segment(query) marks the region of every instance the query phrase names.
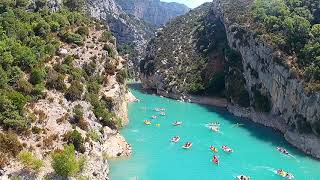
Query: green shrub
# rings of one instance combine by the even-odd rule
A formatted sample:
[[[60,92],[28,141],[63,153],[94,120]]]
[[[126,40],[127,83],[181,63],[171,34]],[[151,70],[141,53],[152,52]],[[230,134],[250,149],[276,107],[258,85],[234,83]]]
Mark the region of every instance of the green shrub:
[[[83,107],[79,104],[75,106],[73,110],[75,121],[78,122],[82,117],[83,119],[84,112],[83,111]]]
[[[108,31],[104,31],[99,39],[100,42],[106,42],[110,41],[112,37],[112,33]]]
[[[101,138],[99,134],[93,129],[90,129],[87,134],[87,135],[92,141],[99,142],[100,138]]]
[[[31,152],[25,151],[21,151],[23,152],[20,152],[18,156],[20,161],[21,161],[22,165],[23,163],[24,168],[29,169],[27,170],[39,171],[41,167],[43,167],[44,162],[42,160],[38,159],[35,157],[34,156]]]
[[[113,57],[115,57],[115,53],[113,47],[112,46],[108,44],[104,44],[103,49],[104,51],[105,49],[108,53],[108,56],[111,57],[115,58]]]
[[[5,71],[0,65],[0,88],[4,88],[8,85],[7,84],[9,81],[8,76],[6,71],[5,73]]]
[[[34,28],[35,34],[39,36],[46,37],[51,31],[50,26],[47,22],[43,21],[39,21],[41,22],[38,22]]]
[[[17,90],[25,94],[31,94],[33,90],[33,85],[28,82],[27,80],[20,78],[17,82]]]
[[[0,133],[0,152],[8,155],[8,157],[16,157],[23,148],[23,147],[16,134],[12,132],[4,132]]]
[[[73,176],[80,172],[84,166],[85,162],[85,158],[77,159],[75,155],[75,151],[73,145],[69,145],[64,147],[64,150],[54,152],[52,156],[52,166],[56,174],[62,176],[66,177],[69,176]]]
[[[33,69],[30,75],[30,82],[34,85],[38,84],[43,83],[46,77],[46,73],[44,69],[36,68],[37,69]]]
[[[62,37],[63,40],[68,43],[73,43],[77,45],[83,45],[83,41],[84,41],[82,36],[81,35],[70,32],[67,32],[63,34]]]
[[[96,62],[95,64],[92,60],[90,63],[88,63],[84,64],[83,68],[87,75],[90,76],[94,75],[95,72],[97,68]]]
[[[106,63],[105,68],[105,72],[109,75],[114,75],[116,71],[116,66],[111,63]]]
[[[46,87],[49,89],[54,89],[62,91],[65,91],[66,89],[66,85],[64,81],[65,77],[63,74],[60,74],[53,70],[49,70],[48,77],[48,79],[46,83]]]
[[[33,126],[31,129],[32,133],[35,134],[40,134],[42,131],[42,129],[36,126]]]
[[[82,26],[78,28],[76,32],[77,33],[81,35],[81,36],[85,36],[85,37],[89,35],[89,28],[86,26]]]
[[[74,131],[70,131],[65,134],[64,135],[64,141],[66,141],[69,145],[72,144],[75,148],[78,151],[82,153],[86,152],[85,151],[84,142],[84,140],[81,135],[77,130],[72,130]]]
[[[122,84],[124,84],[126,79],[128,75],[127,76],[127,71],[126,70],[122,70],[118,72],[116,76],[117,81]]]
[[[67,89],[67,91],[65,95],[65,98],[70,101],[80,100],[83,92],[83,85],[79,82],[81,81],[75,80],[71,82],[71,86]]]
[[[22,117],[23,113],[24,107],[28,100],[28,98],[16,91],[10,91],[8,92],[0,93],[0,122],[3,126],[5,128],[11,128],[17,130],[26,130],[28,126],[28,119]]]
[[[96,117],[98,118],[102,125],[107,126],[113,129],[117,129],[117,126],[114,120],[115,116],[114,114],[110,112],[104,107],[101,104],[94,107],[94,111],[93,111]]]
[[[89,81],[87,84],[87,89],[89,93],[99,94],[101,87],[101,85],[96,81]]]
[[[112,97],[109,97],[103,96],[101,99],[102,104],[110,111],[112,111],[113,107],[114,107],[114,102]]]
[[[74,56],[69,55],[65,57],[64,60],[63,64],[69,65],[70,66],[74,60]]]
[[[45,93],[44,92],[45,88],[43,84],[38,84],[36,85],[35,85],[32,91],[32,95],[37,99],[42,98],[44,98]]]

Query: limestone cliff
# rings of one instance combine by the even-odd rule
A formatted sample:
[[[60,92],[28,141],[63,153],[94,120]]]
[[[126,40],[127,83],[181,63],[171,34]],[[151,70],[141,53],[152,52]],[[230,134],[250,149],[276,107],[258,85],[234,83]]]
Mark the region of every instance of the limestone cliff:
[[[174,3],[164,3],[157,0],[121,1],[123,0],[87,0],[87,8],[90,15],[107,23],[116,38],[118,42],[117,46],[120,53],[127,61],[127,65],[130,77],[136,77],[139,73],[139,64],[145,55],[145,50],[148,42],[154,35],[156,27],[179,15],[183,14],[189,9],[185,6]]]
[[[182,4],[176,3],[172,3],[162,2],[159,0],[116,0],[117,2],[126,13],[131,14],[151,24],[153,24],[157,26],[163,25],[173,18],[184,14],[191,9]]]
[[[246,117],[250,118],[254,121],[281,131],[289,142],[306,153],[318,158],[320,158],[320,140],[319,136],[320,104],[320,92],[306,93],[304,87],[304,80],[296,74],[296,70],[288,64],[284,63],[279,63],[279,59],[284,59],[290,62],[291,57],[276,49],[265,41],[260,38],[250,29],[250,25],[247,21],[253,0],[239,0],[235,1],[225,0],[220,1],[215,1],[210,5],[211,13],[219,19],[215,22],[217,28],[219,23],[223,23],[225,36],[228,43],[222,48],[225,55],[222,61],[224,62],[224,82],[225,84],[224,95],[231,103],[228,108],[229,111],[238,116]],[[198,48],[194,44],[194,39],[192,35],[184,34],[184,26],[193,18],[188,18],[188,21],[178,24],[181,30],[178,34],[188,35],[189,41],[177,41],[180,43],[175,45],[176,39],[171,37],[167,33],[171,27],[170,24],[162,30],[152,43],[150,43],[147,55],[141,66],[142,74],[141,79],[145,88],[155,89],[159,92],[174,93],[194,93],[187,88],[190,84],[188,75],[184,72],[198,63],[202,64],[203,62],[196,58],[189,56]],[[199,71],[206,72],[210,72],[210,63],[205,63],[206,68],[203,68]],[[202,74],[202,81],[198,81],[198,83],[204,87],[208,83]],[[158,40],[164,37],[168,37],[172,42],[166,41],[162,45]],[[187,46],[186,43],[194,49],[180,50],[184,47]],[[208,58],[210,55],[200,52],[200,55]],[[215,66],[211,65],[211,72],[216,72]],[[162,49],[170,53],[164,56]],[[172,53],[178,53],[174,56],[171,56]],[[194,78],[191,83],[197,82]]]

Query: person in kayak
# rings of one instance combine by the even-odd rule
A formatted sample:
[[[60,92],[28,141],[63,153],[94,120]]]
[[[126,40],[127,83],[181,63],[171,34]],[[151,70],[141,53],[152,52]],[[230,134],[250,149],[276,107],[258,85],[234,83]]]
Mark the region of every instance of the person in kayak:
[[[175,136],[170,140],[173,142],[177,142],[181,139],[180,138],[179,136]]]
[[[216,155],[214,155],[212,160],[215,164],[219,165],[219,160]]]
[[[281,147],[277,147],[277,150],[282,153],[286,155],[289,155],[289,153],[286,149]]]
[[[214,152],[218,152],[218,149],[213,146],[210,146],[210,150]]]
[[[184,149],[188,149],[191,148],[192,144],[191,142],[187,142],[183,147]]]
[[[233,151],[231,148],[225,145],[222,146],[223,151],[230,153],[234,152]]]

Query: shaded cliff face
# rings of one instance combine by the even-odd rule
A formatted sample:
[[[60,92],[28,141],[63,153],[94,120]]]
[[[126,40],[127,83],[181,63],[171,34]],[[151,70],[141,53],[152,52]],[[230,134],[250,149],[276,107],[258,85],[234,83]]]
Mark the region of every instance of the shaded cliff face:
[[[183,15],[191,9],[182,4],[176,3],[172,3],[160,2],[160,0],[116,0],[116,1],[126,13],[131,14],[147,22],[155,25],[158,26],[162,25],[166,23],[171,19],[177,16]]]
[[[285,57],[282,53],[274,49],[268,44],[258,39],[254,33],[247,31],[245,27],[238,24],[236,20],[230,18],[230,14],[227,12],[227,8],[230,7],[228,3],[221,3],[222,17],[224,19],[228,38],[229,46],[240,53],[242,58],[242,63],[244,71],[243,74],[246,83],[246,87],[250,95],[250,102],[254,110],[259,111],[265,111],[270,114],[281,117],[279,121],[286,125],[286,129],[282,130],[288,140],[295,145],[306,152],[320,158],[319,143],[315,135],[319,135],[320,103],[320,93],[306,94],[304,87],[304,81],[295,76],[294,71],[287,66],[278,63],[279,58],[284,59],[290,57]],[[243,4],[243,9],[249,11],[251,4],[247,1],[239,0],[238,4]],[[268,109],[258,108],[264,105]],[[295,134],[301,134],[298,138]]]
[[[147,88],[155,89],[176,94],[183,93],[197,93],[206,92],[207,89],[213,88],[212,84],[219,83],[223,77],[222,73],[224,69],[224,57],[223,48],[226,44],[226,40],[224,30],[224,26],[211,8],[212,6],[209,2],[182,16],[178,17],[157,32],[157,36],[149,44],[147,51],[147,55],[140,65],[142,74],[141,78]],[[224,87],[222,84],[222,87],[217,88],[216,91],[221,91]]]
[[[142,58],[143,58],[144,54],[145,47],[148,41],[154,34],[154,27],[135,16],[128,14],[124,11],[122,9],[116,1],[112,0],[87,0],[87,7],[88,11],[91,16],[96,18],[107,23],[110,29],[110,30],[117,39],[118,43],[117,45],[120,52],[124,57],[127,61],[127,65],[131,75],[134,76],[135,72],[137,72],[136,68]]]
[[[210,6],[211,13],[218,17],[214,27],[219,27],[219,23],[223,24],[226,37],[227,45],[220,44],[220,52],[215,49],[211,52],[219,53],[223,52],[224,56],[221,61],[224,63],[224,77],[225,89],[224,94],[232,104],[228,109],[236,115],[250,118],[257,122],[274,128],[281,131],[289,142],[305,152],[314,156],[320,159],[320,142],[319,138],[320,110],[320,96],[319,92],[306,94],[304,87],[304,80],[295,74],[295,70],[283,63],[279,63],[279,59],[287,59],[291,58],[267,43],[258,38],[256,34],[250,30],[250,12],[253,0],[222,0],[220,1],[214,1]],[[176,29],[181,29],[181,31],[175,33],[175,37],[187,36],[190,41],[178,41],[180,44],[174,44],[177,38],[170,37],[170,24],[161,31],[159,36],[149,46],[147,55],[145,59],[141,64],[141,79],[145,88],[155,89],[159,92],[175,93],[182,94],[186,92],[193,92],[186,88],[196,81],[195,77],[190,83],[191,77],[184,71],[192,69],[195,64],[199,64],[197,71],[201,71],[202,77],[194,71],[189,71],[196,77],[204,78],[200,83],[204,85],[211,81],[206,81],[203,74],[208,72],[215,74],[217,71],[216,67],[196,56],[192,56],[193,52],[198,52],[197,46],[195,46],[193,36],[184,31],[190,27],[190,24],[184,22],[177,25]],[[203,57],[211,57],[202,53],[195,53]],[[203,36],[213,40],[214,36]],[[189,49],[184,50],[190,43]],[[168,37],[171,41],[167,40],[163,37]],[[177,57],[185,57],[181,60]],[[204,21],[201,18],[197,20]]]

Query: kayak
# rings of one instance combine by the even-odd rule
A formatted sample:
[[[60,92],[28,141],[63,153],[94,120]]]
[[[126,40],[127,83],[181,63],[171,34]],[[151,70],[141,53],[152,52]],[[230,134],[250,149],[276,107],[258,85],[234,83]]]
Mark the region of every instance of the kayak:
[[[151,125],[151,121],[147,120],[144,121],[145,125]]]
[[[191,142],[187,142],[184,146],[181,147],[184,149],[188,149],[192,147],[192,143]]]
[[[172,142],[177,143],[180,139],[180,137],[178,136],[176,136],[172,138],[171,141]]]
[[[181,121],[177,121],[173,123],[174,126],[178,126],[182,125],[182,122]]]
[[[288,151],[284,148],[281,147],[277,147],[277,150],[281,153],[286,155],[290,155]]]
[[[280,169],[281,170],[277,170],[277,173],[278,175],[291,180],[292,179],[294,179],[294,176],[292,174]]]
[[[209,128],[211,129],[211,130],[215,132],[219,132],[219,127],[213,126]]]
[[[218,149],[212,146],[210,146],[210,150],[216,153],[218,152]]]
[[[160,123],[157,123],[156,126],[159,127],[160,127]]]
[[[294,177],[292,174],[288,173],[287,172],[286,178],[290,180],[295,178]]]
[[[240,180],[250,180],[250,177],[248,176],[242,175],[237,176],[237,179]]]
[[[222,150],[228,153],[233,153],[233,150],[227,146],[223,145],[225,146],[222,146]]]
[[[219,165],[219,158],[218,160],[217,156],[213,156],[212,161],[214,163],[218,165]]]

